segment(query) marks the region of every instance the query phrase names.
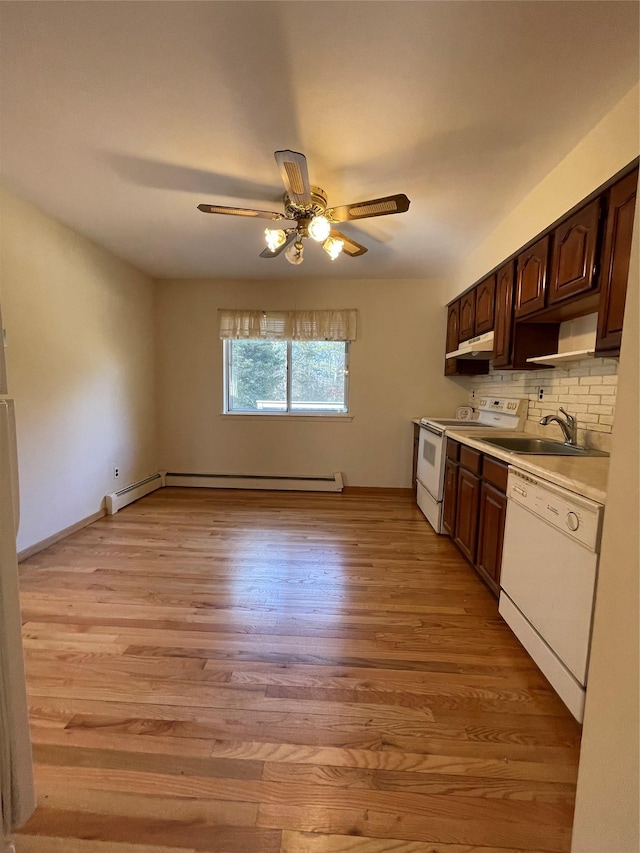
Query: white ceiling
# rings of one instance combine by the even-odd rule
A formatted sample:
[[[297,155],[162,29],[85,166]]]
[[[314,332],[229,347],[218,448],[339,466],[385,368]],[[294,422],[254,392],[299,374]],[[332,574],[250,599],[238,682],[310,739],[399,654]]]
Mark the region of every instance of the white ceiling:
[[[220,277],[253,278],[324,276],[355,278],[420,277],[438,274],[480,240],[638,80],[638,4],[634,2],[509,1],[423,2],[320,0],[286,2],[6,2],[0,2],[1,175],[14,192],[151,275],[162,278]],[[284,258],[260,259],[265,221],[201,214],[195,207],[201,202],[281,210],[282,187],[272,152],[283,147],[301,151],[308,157],[311,181],[325,189],[333,206],[405,191],[412,203],[408,213],[342,225],[344,231],[370,248],[365,257],[330,260],[318,246],[310,245],[301,266],[291,267]]]

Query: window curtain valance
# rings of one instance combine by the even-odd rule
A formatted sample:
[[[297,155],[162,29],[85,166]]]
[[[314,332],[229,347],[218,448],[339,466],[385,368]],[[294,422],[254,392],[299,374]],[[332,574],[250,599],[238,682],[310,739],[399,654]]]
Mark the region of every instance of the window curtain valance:
[[[352,341],[356,339],[357,312],[356,309],[268,311],[240,309],[219,309],[220,339],[304,340],[311,341]]]

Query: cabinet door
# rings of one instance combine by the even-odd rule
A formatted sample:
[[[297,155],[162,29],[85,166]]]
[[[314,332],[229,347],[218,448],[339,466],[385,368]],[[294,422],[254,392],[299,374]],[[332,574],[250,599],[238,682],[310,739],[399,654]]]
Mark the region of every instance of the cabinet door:
[[[459,338],[459,311],[460,305],[458,300],[448,307],[447,320],[446,347],[446,352],[453,352],[458,348]]]
[[[511,366],[511,353],[513,318],[513,308],[515,261],[510,261],[499,270],[496,277],[495,316],[494,347],[492,363],[494,368]]]
[[[515,311],[515,316],[519,318],[527,315],[544,307],[547,278],[549,246],[549,237],[547,236],[537,242],[518,257]]]
[[[455,543],[471,563],[475,563],[477,539],[478,518],[480,491],[480,478],[466,469],[460,467],[458,477],[455,528]]]
[[[475,334],[480,334],[494,330],[495,291],[496,289],[496,276],[492,275],[480,283],[475,289],[476,293],[475,300]]]
[[[638,178],[638,171],[636,170],[611,188],[605,230],[602,260],[601,287],[596,352],[611,355],[618,354],[621,340],[630,258],[634,215]]]
[[[475,302],[476,290],[474,289],[460,298],[459,329],[459,341],[462,342],[474,336],[475,332]]]
[[[445,465],[445,477],[443,507],[443,527],[448,534],[453,537],[455,532],[456,508],[458,480],[458,471],[459,467],[457,463],[448,458]]]
[[[458,348],[459,336],[459,311],[460,305],[458,300],[448,307],[447,320],[446,345],[446,352],[453,352]],[[445,375],[455,375],[457,372],[457,359],[445,359]]]
[[[547,304],[551,305],[572,297],[588,293],[596,287],[596,251],[601,200],[598,198],[572,216],[555,229],[553,240],[553,252],[549,282]]]
[[[487,482],[483,480],[480,495],[480,516],[476,567],[489,583],[494,592],[498,591],[499,585],[507,501],[506,494]]]

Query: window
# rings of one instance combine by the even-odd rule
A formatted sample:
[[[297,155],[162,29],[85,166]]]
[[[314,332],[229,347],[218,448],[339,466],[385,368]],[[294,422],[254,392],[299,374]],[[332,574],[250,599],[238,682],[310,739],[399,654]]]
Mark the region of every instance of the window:
[[[281,414],[339,415],[348,413],[348,342],[340,341],[229,339],[224,341],[225,389],[224,413]]]

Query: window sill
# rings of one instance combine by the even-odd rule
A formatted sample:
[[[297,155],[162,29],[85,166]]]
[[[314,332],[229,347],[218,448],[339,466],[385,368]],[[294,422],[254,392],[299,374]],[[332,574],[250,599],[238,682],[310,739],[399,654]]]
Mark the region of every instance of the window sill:
[[[221,413],[219,417],[223,419],[240,420],[250,419],[255,420],[267,420],[271,419],[297,421],[318,421],[351,422],[354,417],[348,414],[303,414],[281,413],[235,413]]]

